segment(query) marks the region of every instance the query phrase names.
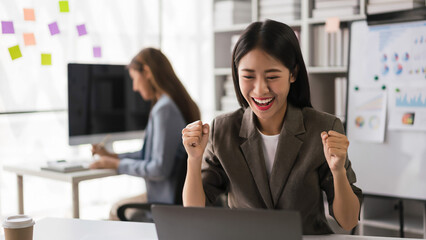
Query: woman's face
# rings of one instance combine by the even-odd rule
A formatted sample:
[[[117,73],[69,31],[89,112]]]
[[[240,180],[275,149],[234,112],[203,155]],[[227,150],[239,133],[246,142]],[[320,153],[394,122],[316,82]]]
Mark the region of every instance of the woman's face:
[[[139,92],[142,98],[147,101],[153,100],[155,97],[155,92],[153,87],[148,77],[149,77],[147,72],[145,68],[142,72],[141,72],[130,67],[129,72],[130,76],[133,82],[133,91],[138,92]]]
[[[261,122],[266,123],[282,122],[287,105],[287,98],[291,83],[295,81],[294,77],[290,75],[290,71],[278,60],[273,57],[262,50],[257,48],[250,51],[244,56],[241,59],[238,67],[239,83],[242,94],[252,110]]]

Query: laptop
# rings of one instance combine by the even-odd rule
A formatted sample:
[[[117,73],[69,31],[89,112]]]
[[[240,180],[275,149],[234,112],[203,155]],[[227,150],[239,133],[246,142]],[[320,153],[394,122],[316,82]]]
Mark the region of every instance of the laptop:
[[[248,240],[257,240],[261,239],[276,240],[302,240],[302,234],[301,219],[299,213],[295,211],[283,210],[247,209],[238,209],[216,208],[209,207],[203,208],[199,208],[165,205],[153,205],[152,212],[159,240],[226,240],[230,239],[235,240],[241,239]]]

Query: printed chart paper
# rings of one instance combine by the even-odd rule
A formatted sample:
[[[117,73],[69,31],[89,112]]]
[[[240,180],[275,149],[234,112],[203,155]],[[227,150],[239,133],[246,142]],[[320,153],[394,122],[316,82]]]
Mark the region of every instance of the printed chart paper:
[[[348,117],[347,124],[349,140],[355,140],[367,142],[375,142],[379,143],[384,141],[384,137],[386,120],[386,101],[387,95],[386,91],[381,90],[365,89],[366,88],[358,90],[352,89],[352,97],[348,103],[351,113]]]
[[[417,130],[426,131],[426,85],[418,88],[402,87],[397,87],[390,93],[389,104],[389,115],[390,119],[389,124],[389,129],[396,130]]]

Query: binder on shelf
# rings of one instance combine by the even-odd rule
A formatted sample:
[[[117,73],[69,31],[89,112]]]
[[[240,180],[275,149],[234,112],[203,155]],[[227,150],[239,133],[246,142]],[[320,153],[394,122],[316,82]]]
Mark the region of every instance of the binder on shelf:
[[[424,7],[425,5],[425,1],[423,0],[413,0],[403,1],[399,0],[401,1],[383,2],[375,3],[370,1],[366,8],[367,14],[375,14],[389,12],[406,10],[413,9],[419,7]]]
[[[334,1],[336,0],[318,1],[319,0],[315,1],[315,7],[316,9],[323,8],[329,8],[346,7],[355,7],[359,6],[359,0],[344,0]]]
[[[354,15],[359,14],[359,7],[339,7],[341,8],[337,8],[317,9],[313,9],[312,12],[312,17],[315,18],[323,18],[328,17],[341,16]]]
[[[246,1],[231,1],[219,1],[215,3],[214,18],[215,27],[228,27],[236,24],[247,23],[251,22],[251,3]]]
[[[345,115],[346,109],[346,99],[347,83],[347,79],[344,77],[337,77],[339,78],[335,78],[335,115],[341,119],[343,123],[344,122],[346,117]]]

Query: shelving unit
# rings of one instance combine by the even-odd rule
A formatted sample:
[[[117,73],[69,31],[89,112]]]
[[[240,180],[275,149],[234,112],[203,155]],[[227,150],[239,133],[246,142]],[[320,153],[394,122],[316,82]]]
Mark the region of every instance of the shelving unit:
[[[347,77],[348,68],[346,65],[338,66],[316,66],[313,64],[313,45],[316,40],[313,31],[314,27],[324,25],[328,19],[324,18],[312,18],[312,10],[314,6],[314,0],[300,0],[300,19],[293,20],[285,23],[294,29],[298,31],[301,49],[308,71],[311,89],[316,89],[311,94],[311,100],[314,107],[319,110],[335,114],[335,100],[334,96],[335,86],[335,78],[340,77]],[[369,196],[365,198],[361,211],[361,218],[356,233],[362,235],[389,236],[400,237],[400,222],[398,211],[394,206],[400,199],[392,198],[386,198],[374,196]],[[227,77],[232,74],[231,67],[231,38],[235,35],[241,34],[250,23],[243,23],[219,28],[213,27],[214,31],[213,35],[214,39],[214,68],[216,115],[231,111],[222,107],[221,100],[225,93],[224,84]],[[411,200],[401,200],[405,209],[404,214],[404,229],[403,234],[408,237],[426,238],[426,202]],[[347,28],[352,21],[362,20],[366,19],[366,4],[367,0],[359,0],[359,13],[354,15],[339,16],[340,22],[340,28]],[[259,12],[260,0],[248,0],[251,4],[251,11],[252,21],[260,21]],[[348,233],[339,231],[337,223],[329,217],[332,228],[334,225],[339,233]],[[215,3],[222,0],[213,0],[213,10]],[[235,97],[236,106],[237,101]]]
[[[285,23],[297,31],[299,34],[300,43],[306,66],[307,66],[311,84],[311,88],[315,87],[320,94],[312,93],[312,102],[315,108],[334,114],[334,104],[334,97],[330,94],[323,94],[334,90],[334,78],[339,77],[345,77],[347,73],[347,66],[316,66],[312,64],[313,46],[313,26],[324,25],[327,19],[325,18],[316,19],[312,18],[313,0],[301,0],[300,5],[301,15],[300,19],[291,20]],[[214,31],[214,63],[216,107],[216,114],[222,113],[224,108],[221,104],[220,98],[224,95],[223,84],[226,76],[231,74],[231,40],[232,36],[241,34],[250,23],[241,23],[223,27],[213,27]],[[351,21],[365,19],[365,2],[361,0],[359,7],[359,14],[352,16],[344,16],[340,17],[341,27],[347,27],[347,23]],[[252,21],[259,21],[259,12],[260,0],[248,0],[251,4],[251,11]],[[214,3],[224,0],[214,0],[213,5]]]

